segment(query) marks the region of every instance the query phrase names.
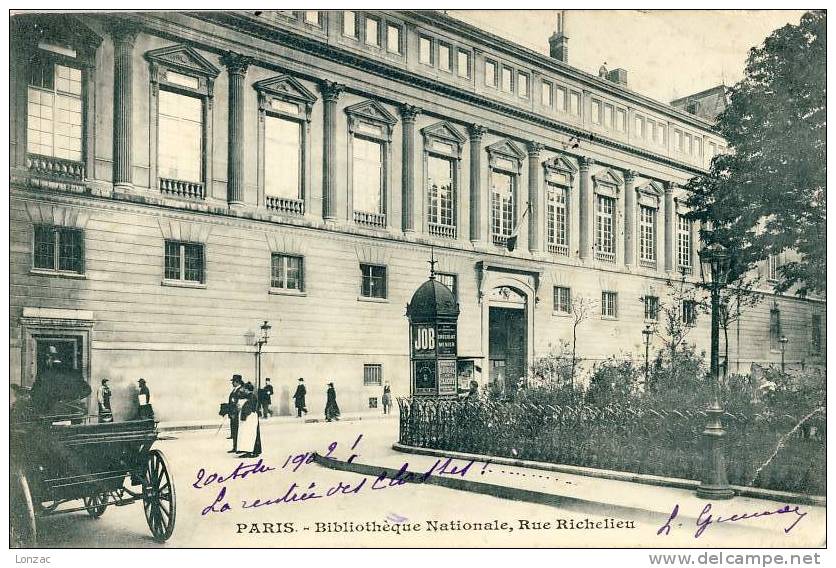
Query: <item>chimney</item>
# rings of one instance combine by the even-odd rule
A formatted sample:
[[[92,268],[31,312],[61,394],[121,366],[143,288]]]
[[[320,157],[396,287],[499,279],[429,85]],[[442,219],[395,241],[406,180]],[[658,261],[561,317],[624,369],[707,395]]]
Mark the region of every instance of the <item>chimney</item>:
[[[612,70],[608,72],[606,78],[615,83],[627,86],[627,70],[622,68],[618,68]]]
[[[557,25],[555,33],[549,38],[550,56],[551,57],[568,64],[568,36],[565,35],[566,11],[561,9],[557,16]]]

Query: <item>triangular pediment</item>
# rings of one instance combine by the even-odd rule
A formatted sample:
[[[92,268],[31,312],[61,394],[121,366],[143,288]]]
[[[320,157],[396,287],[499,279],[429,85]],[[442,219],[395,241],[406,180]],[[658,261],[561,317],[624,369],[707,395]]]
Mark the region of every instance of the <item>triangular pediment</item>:
[[[288,75],[280,75],[257,82],[253,85],[256,90],[276,97],[290,99],[307,103],[314,103],[317,99],[316,95],[306,88],[296,79]]]
[[[622,185],[623,181],[619,174],[614,170],[608,168],[593,175],[593,179],[596,184],[602,184],[620,186]]]
[[[578,172],[578,168],[574,165],[572,161],[561,155],[559,155],[545,162],[545,166],[553,170],[566,173],[573,176]]]
[[[522,160],[526,155],[524,151],[515,143],[508,139],[503,139],[487,147],[487,151],[490,153],[518,160]]]
[[[397,118],[388,111],[378,102],[372,100],[368,100],[349,106],[344,110],[347,114],[373,122],[386,124],[391,126],[397,122]]]
[[[176,45],[168,47],[152,50],[145,53],[146,59],[176,71],[213,77],[217,77],[219,73],[219,69],[210,62],[193,48],[182,45]]]
[[[425,138],[434,138],[454,143],[460,145],[466,141],[466,137],[453,125],[445,120],[426,127],[420,130],[422,134]]]
[[[639,186],[636,189],[638,192],[654,196],[662,196],[664,193],[664,189],[662,185],[658,182],[651,180]]]

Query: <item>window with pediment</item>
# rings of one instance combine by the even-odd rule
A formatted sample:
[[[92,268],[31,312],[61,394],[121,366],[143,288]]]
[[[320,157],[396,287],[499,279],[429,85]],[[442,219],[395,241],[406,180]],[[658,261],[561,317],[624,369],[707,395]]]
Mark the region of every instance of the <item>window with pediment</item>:
[[[398,121],[382,104],[369,100],[347,107],[345,111],[348,117],[348,215],[357,225],[383,228],[387,226],[390,201],[391,137],[393,125]]]
[[[257,82],[253,86],[258,95],[258,176],[259,202],[271,211],[292,215],[304,215],[307,210],[306,203],[310,181],[310,127],[311,113],[317,97],[292,76],[280,75]]]
[[[572,162],[561,156],[556,157],[544,163],[545,196],[546,204],[546,245],[549,252],[565,256],[569,256],[569,229],[571,205],[571,190],[577,170]]]
[[[19,112],[12,123],[17,150],[11,158],[17,165],[26,168],[33,177],[68,184],[76,184],[85,181],[93,163],[92,148],[94,126],[95,64],[96,51],[103,39],[71,15],[17,15],[11,23],[12,48],[15,52],[12,60],[17,67],[14,100]]]
[[[197,51],[188,46],[177,45],[150,51],[145,54],[151,68],[151,140],[152,182],[164,195],[190,199],[205,199],[208,193],[208,185],[212,178],[212,105],[214,90],[214,80],[219,73],[218,69]]]
[[[426,215],[427,231],[430,235],[443,238],[456,238],[458,222],[458,195],[460,164],[462,148],[466,138],[456,127],[447,122],[441,122],[420,130],[424,139],[423,165],[424,167]]]
[[[522,162],[525,155],[518,145],[509,140],[502,140],[486,148],[489,156],[491,199],[490,212],[490,224],[493,243],[504,247],[516,228],[518,208],[518,188]]]
[[[617,236],[617,204],[622,180],[619,175],[612,170],[606,170],[593,176],[595,199],[595,256],[597,260],[612,263],[616,262]]]
[[[638,254],[639,265],[648,268],[657,268],[658,251],[657,253],[659,208],[664,190],[661,185],[652,181],[635,189],[636,193],[638,206]]]

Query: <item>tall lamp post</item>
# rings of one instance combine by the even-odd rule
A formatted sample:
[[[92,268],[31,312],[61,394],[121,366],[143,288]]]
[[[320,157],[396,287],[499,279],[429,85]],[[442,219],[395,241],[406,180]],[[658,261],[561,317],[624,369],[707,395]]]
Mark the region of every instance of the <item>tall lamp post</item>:
[[[260,337],[256,340],[255,345],[257,349],[256,354],[256,366],[257,384],[256,388],[258,393],[261,389],[262,372],[261,367],[261,356],[263,347],[268,343],[271,326],[266,319],[260,327],[262,333]]]
[[[653,332],[652,328],[650,324],[646,324],[644,329],[641,331],[644,337],[645,347],[645,389],[649,388],[649,345],[651,336]]]
[[[783,374],[785,371],[785,353],[786,345],[788,342],[788,338],[782,335],[779,339],[779,341],[781,348],[781,370]]]
[[[721,419],[723,412],[720,401],[719,352],[719,317],[720,291],[727,282],[730,263],[730,256],[726,248],[716,243],[702,249],[699,254],[703,284],[711,291],[711,335],[710,368],[712,387],[712,399],[706,411],[708,419],[703,433],[706,455],[701,485],[695,490],[698,497],[706,499],[730,499],[735,495],[728,482],[726,470],[725,451],[725,432]]]

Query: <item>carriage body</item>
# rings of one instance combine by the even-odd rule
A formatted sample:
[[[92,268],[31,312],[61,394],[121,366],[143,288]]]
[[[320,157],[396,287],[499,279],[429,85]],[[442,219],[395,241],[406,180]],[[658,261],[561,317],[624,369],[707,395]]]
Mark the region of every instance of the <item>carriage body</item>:
[[[156,425],[153,419],[103,423],[87,423],[97,417],[75,417],[71,420],[56,420],[52,417],[13,423],[10,436],[11,450],[11,536],[20,546],[35,546],[38,519],[52,515],[86,510],[94,518],[101,516],[109,505],[121,506],[142,500],[148,525],[155,540],[166,541],[173,531],[175,514],[175,493],[170,470],[162,453],[152,447],[158,436]]]

